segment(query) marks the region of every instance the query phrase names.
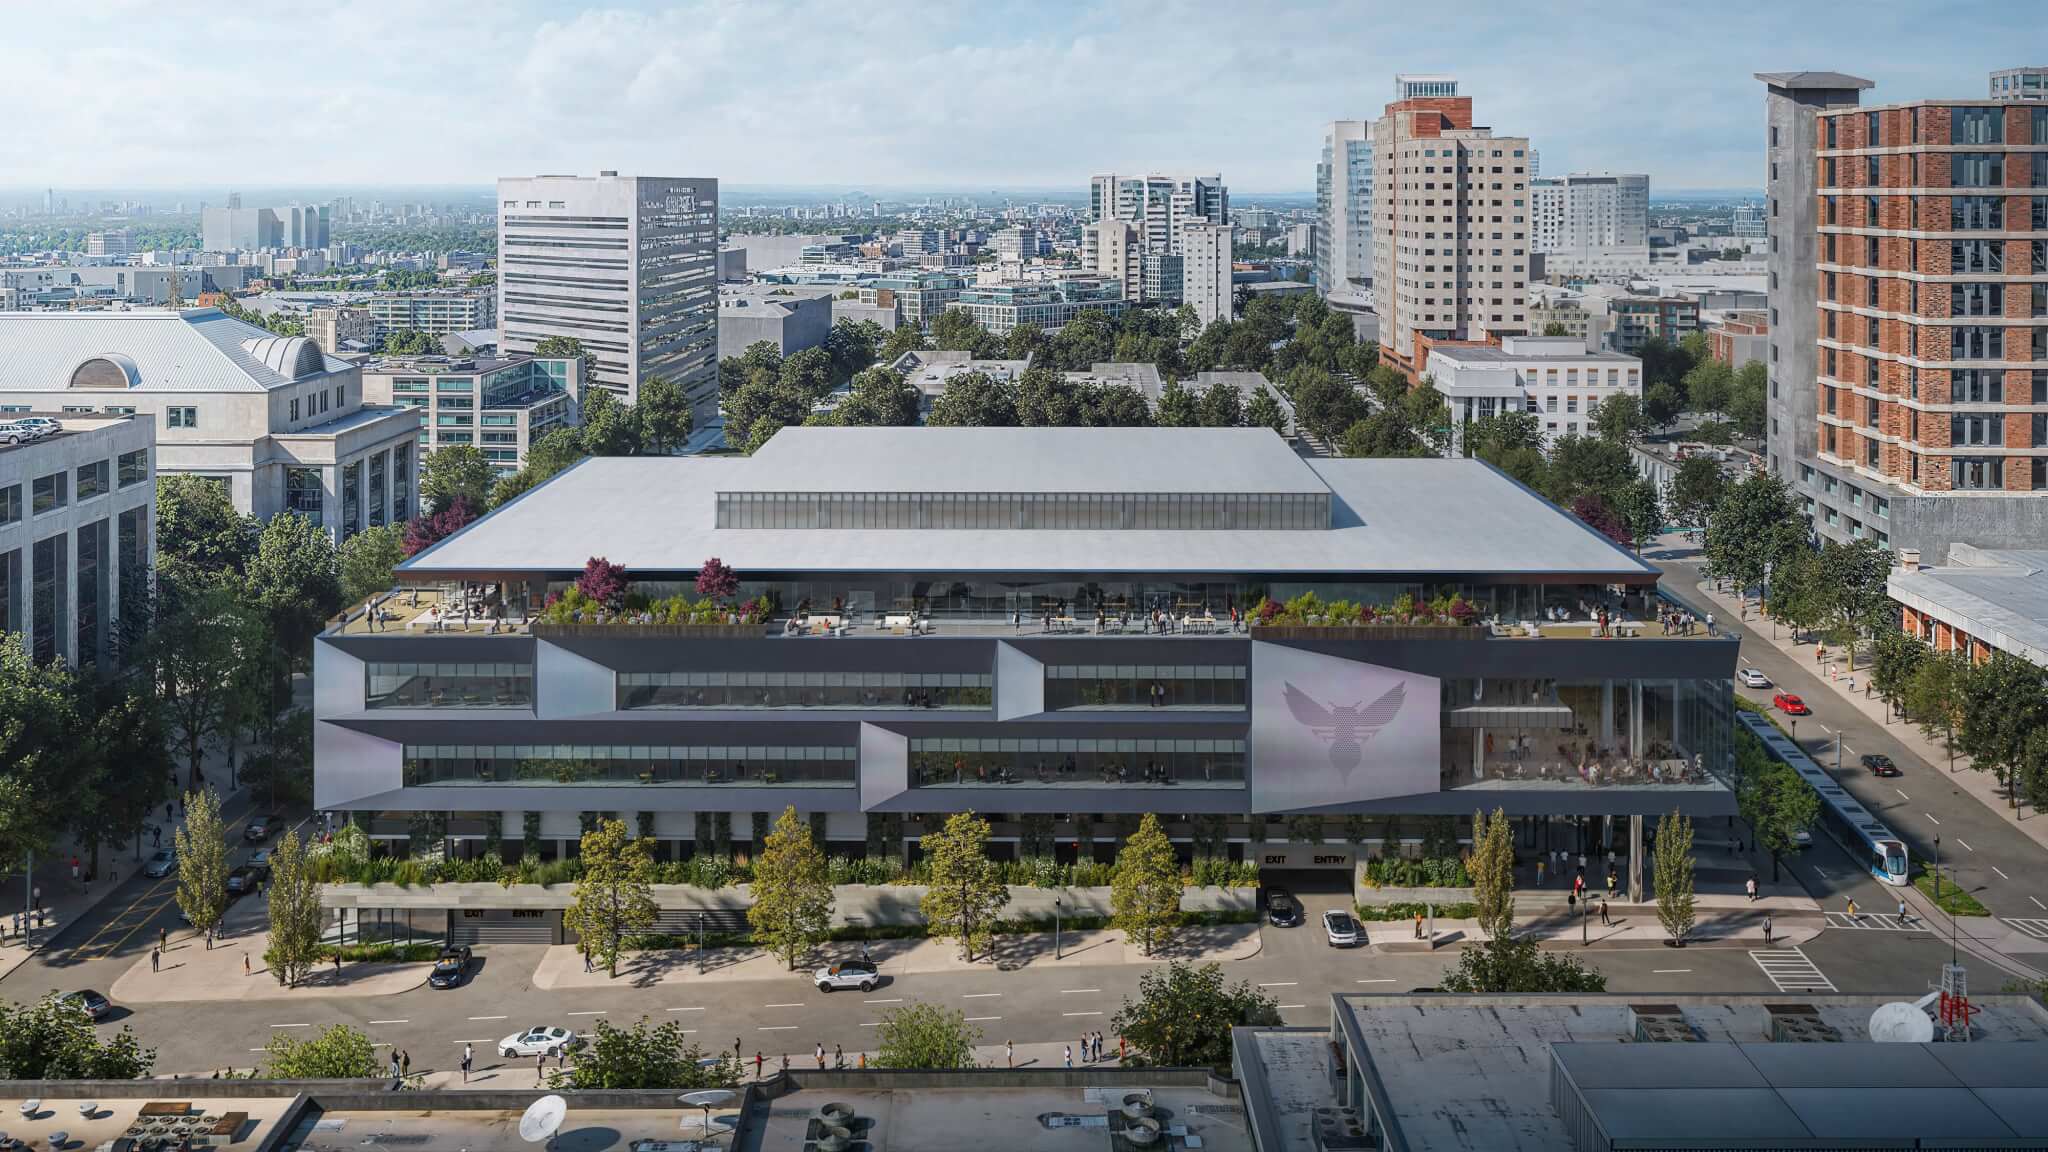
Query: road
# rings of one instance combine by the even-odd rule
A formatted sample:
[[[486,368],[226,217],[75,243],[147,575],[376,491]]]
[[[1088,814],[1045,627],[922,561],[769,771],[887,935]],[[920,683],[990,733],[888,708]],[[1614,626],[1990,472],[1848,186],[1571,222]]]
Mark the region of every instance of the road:
[[[1799,694],[1815,714],[1797,720],[1796,739],[1820,765],[1833,768],[1838,741],[1842,770],[1835,775],[1846,789],[1906,841],[1912,856],[1923,861],[1934,859],[1934,836],[1941,836],[1941,864],[1994,915],[2014,922],[2029,935],[2048,936],[2048,852],[1949,781],[1946,767],[1928,763],[1898,740],[1892,731],[1842,703],[1810,660],[1788,657],[1754,630],[1772,626],[1765,620],[1736,621],[1717,613],[1716,622],[1742,638],[1740,664],[1763,672],[1777,688],[1737,688],[1766,707],[1775,690]],[[1686,551],[1645,554],[1666,572],[1671,592],[1698,604],[1699,569]],[[1887,754],[1904,774],[1897,778],[1876,778],[1859,765],[1862,754]],[[1792,717],[1778,716],[1789,728]]]

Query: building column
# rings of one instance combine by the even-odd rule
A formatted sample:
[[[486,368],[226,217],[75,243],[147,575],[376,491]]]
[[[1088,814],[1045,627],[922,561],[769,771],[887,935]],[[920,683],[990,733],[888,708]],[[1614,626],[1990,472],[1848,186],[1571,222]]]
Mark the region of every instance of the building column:
[[[378,454],[383,458],[384,491],[383,496],[383,520],[386,525],[394,525],[399,523],[394,495],[396,489],[394,469],[395,461],[395,450],[388,446]]]
[[[1642,711],[1644,698],[1641,680],[1632,679],[1628,681],[1629,689],[1629,755],[1632,760],[1644,760],[1643,743],[1644,725]]]
[[[1486,733],[1483,727],[1474,729],[1474,747],[1472,767],[1475,781],[1484,779],[1484,760]]]
[[[1610,679],[1602,680],[1599,732],[1596,753],[1614,745],[1614,681]]]
[[[1632,814],[1629,818],[1628,873],[1628,890],[1630,903],[1637,904],[1643,903],[1642,875],[1644,816]]]

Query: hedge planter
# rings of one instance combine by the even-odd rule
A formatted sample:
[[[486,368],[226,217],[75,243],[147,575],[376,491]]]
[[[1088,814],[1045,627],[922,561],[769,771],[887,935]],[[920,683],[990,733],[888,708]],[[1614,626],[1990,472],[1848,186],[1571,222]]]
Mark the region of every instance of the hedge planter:
[[[1480,625],[1369,625],[1347,626],[1279,625],[1255,625],[1250,632],[1254,639],[1364,642],[1377,641],[1407,641],[1476,640],[1488,637],[1490,632]]]
[[[532,635],[540,639],[567,639],[590,638],[621,639],[759,639],[767,635],[769,626],[765,624],[739,625],[711,624],[557,623],[535,621],[530,628]]]

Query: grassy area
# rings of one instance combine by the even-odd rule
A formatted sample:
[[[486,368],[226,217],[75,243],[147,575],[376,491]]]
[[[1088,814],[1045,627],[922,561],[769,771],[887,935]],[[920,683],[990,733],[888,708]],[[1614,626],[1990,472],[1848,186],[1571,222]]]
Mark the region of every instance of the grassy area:
[[[1944,872],[1938,900],[1936,896],[1933,871],[1927,864],[1922,864],[1920,873],[1914,878],[1915,887],[1945,912],[1953,916],[1988,916],[1988,910],[1954,879],[1953,875]]]

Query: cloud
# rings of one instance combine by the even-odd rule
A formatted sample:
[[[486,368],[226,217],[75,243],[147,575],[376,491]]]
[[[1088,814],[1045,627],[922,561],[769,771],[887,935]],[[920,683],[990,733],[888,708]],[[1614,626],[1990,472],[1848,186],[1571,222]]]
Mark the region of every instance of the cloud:
[[[1847,25],[1804,5],[1737,0],[1677,21],[1634,3],[1473,0],[1450,4],[1277,0],[1262,3],[1035,0],[706,0],[602,6],[543,2],[342,0],[305,11],[124,2],[9,6],[6,39],[33,49],[11,54],[8,128],[0,134],[0,169],[36,186],[482,183],[502,174],[617,170],[715,176],[730,183],[1064,187],[1078,191],[1094,170],[1217,170],[1240,191],[1309,188],[1326,121],[1377,116],[1400,70],[1457,74],[1484,124],[1533,139],[1547,170],[1648,170],[1661,188],[1761,185],[1761,70],[1828,67],[1877,79],[1876,100],[1981,96],[1989,69],[2019,63],[2008,46],[2038,41],[2037,9],[2027,3],[1955,3],[1935,22],[1912,0],[1868,0]]]

